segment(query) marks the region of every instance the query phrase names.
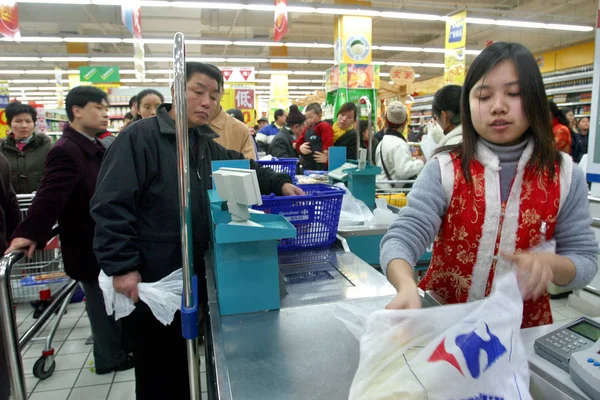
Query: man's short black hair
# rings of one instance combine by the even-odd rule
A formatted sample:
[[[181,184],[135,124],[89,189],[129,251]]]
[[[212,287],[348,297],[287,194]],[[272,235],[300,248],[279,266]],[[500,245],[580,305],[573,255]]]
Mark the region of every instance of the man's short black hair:
[[[10,102],[6,107],[5,112],[8,125],[10,127],[12,121],[17,115],[22,114],[27,114],[31,115],[33,121],[35,122],[37,118],[37,112],[32,106],[28,104],[24,104],[20,102]]]
[[[186,81],[189,81],[192,75],[196,73],[201,73],[215,80],[217,84],[219,92],[224,89],[224,84],[223,75],[219,68],[213,65],[199,62],[186,62]]]
[[[285,111],[282,109],[277,109],[274,114],[275,121],[276,119],[277,121],[277,119],[285,114]]]
[[[66,97],[66,110],[69,121],[73,122],[74,117],[72,108],[76,106],[84,108],[89,102],[100,104],[104,101],[108,102],[108,95],[98,88],[91,86],[78,86],[69,91]]]
[[[137,95],[133,95],[129,101],[129,108],[131,109],[135,103],[137,106]]]

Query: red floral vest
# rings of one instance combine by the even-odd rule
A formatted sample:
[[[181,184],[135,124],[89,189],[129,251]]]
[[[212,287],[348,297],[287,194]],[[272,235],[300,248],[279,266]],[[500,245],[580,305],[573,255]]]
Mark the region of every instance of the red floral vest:
[[[512,267],[510,262],[498,257],[500,248],[511,254],[516,251],[525,251],[545,240],[550,240],[554,233],[560,202],[560,187],[559,168],[557,164],[555,178],[551,179],[546,175],[540,177],[526,165],[527,157],[521,160],[507,202],[501,204],[498,169],[486,167],[474,159],[470,165],[473,187],[467,183],[461,169],[461,160],[454,154],[445,157],[446,163],[451,162],[454,172],[454,182],[449,205],[434,244],[432,261],[426,275],[419,285],[423,290],[433,290],[449,303],[459,303],[479,299],[489,295],[496,270],[505,270]],[[553,323],[548,293],[535,301],[525,301],[524,306],[522,328]],[[491,180],[486,186],[486,177]],[[444,161],[440,157],[440,167]]]

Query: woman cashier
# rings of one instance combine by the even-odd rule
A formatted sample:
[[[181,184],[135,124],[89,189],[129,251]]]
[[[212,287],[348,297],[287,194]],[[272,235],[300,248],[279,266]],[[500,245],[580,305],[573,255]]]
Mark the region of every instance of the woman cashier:
[[[458,303],[482,299],[490,293],[494,277],[516,268],[520,288],[525,300],[522,328],[553,323],[547,287],[550,282],[568,289],[581,288],[588,284],[597,272],[597,244],[592,230],[587,200],[588,190],[583,171],[574,165],[570,157],[554,149],[552,127],[542,78],[533,55],[521,44],[499,42],[488,47],[476,58],[468,71],[461,97],[461,119],[463,123],[463,143],[438,149],[438,155],[425,166],[408,197],[408,206],[403,208],[382,241],[381,266],[399,293],[386,308],[395,309],[420,307],[420,299],[413,276],[412,268],[427,246],[435,240],[432,261],[427,273],[419,285],[423,290],[433,290],[449,303]]]

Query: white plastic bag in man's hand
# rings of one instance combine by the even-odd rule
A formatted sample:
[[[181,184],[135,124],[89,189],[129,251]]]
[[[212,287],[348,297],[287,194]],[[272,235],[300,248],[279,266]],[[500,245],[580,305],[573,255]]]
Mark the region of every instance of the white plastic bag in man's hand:
[[[164,325],[169,325],[173,320],[175,312],[181,309],[183,283],[182,278],[182,270],[178,269],[166,277],[154,283],[138,283],[139,300],[147,304],[155,317]],[[132,313],[135,308],[133,301],[129,298],[122,294],[115,292],[113,285],[113,277],[109,277],[101,270],[99,277],[99,284],[103,292],[106,311],[108,315],[115,314],[116,320],[127,316]]]
[[[526,353],[520,334],[523,305],[515,275],[512,271],[496,281],[491,297],[476,302],[415,310],[378,310],[373,312],[349,305],[339,305],[335,312],[354,335],[360,337],[360,362],[350,390],[349,400],[436,399],[453,400],[484,399],[529,400],[529,373]]]

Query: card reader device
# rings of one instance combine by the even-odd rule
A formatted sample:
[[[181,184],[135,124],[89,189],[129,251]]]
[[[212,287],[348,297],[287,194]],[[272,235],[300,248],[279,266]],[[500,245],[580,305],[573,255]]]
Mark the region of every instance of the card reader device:
[[[582,317],[566,325],[561,328],[539,338],[534,342],[534,351],[541,357],[569,373],[574,383],[593,399],[600,399],[600,323],[586,317]]]

